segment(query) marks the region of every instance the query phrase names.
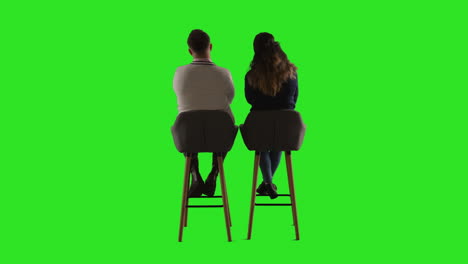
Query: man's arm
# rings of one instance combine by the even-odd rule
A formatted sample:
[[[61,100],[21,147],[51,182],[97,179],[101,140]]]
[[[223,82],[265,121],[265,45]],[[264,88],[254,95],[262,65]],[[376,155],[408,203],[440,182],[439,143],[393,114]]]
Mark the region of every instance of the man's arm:
[[[179,98],[179,78],[177,68],[174,74],[173,81],[173,87],[172,87],[174,92],[176,96],[177,102],[178,104]]]
[[[226,94],[228,101],[229,104],[231,104],[234,97],[235,93],[234,87],[231,74],[228,71],[228,82]]]

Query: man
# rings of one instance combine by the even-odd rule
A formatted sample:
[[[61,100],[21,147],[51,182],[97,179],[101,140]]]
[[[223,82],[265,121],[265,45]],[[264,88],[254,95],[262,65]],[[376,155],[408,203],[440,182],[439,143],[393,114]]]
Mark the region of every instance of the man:
[[[229,70],[215,65],[211,60],[210,55],[212,48],[209,37],[204,31],[196,29],[189,34],[188,40],[189,52],[193,58],[192,63],[177,68],[173,82],[173,88],[177,96],[178,110],[180,112],[195,110],[224,110],[234,119],[230,106],[234,96],[234,89],[231,75]],[[193,156],[190,170],[192,177],[191,185],[189,191],[189,197],[201,196],[203,193],[209,196],[213,196],[216,188],[216,179],[219,172],[215,154],[213,152],[212,170],[204,183],[199,172],[197,153]]]

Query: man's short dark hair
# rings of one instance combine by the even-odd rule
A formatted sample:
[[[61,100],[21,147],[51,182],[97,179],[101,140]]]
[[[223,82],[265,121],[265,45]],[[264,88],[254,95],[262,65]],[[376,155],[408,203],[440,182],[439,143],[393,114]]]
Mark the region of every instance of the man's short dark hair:
[[[201,30],[197,29],[194,30],[193,29],[189,35],[188,40],[187,42],[190,48],[196,53],[201,53],[203,52],[209,47],[210,41],[208,34]]]

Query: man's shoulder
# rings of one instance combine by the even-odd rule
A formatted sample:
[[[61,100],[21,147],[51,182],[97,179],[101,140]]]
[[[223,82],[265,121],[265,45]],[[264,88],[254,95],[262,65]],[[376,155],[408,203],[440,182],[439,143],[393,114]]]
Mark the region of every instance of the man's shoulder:
[[[193,70],[198,72],[202,71],[211,72],[215,72],[224,76],[229,76],[231,75],[230,71],[226,68],[219,66],[215,64],[211,65],[202,65],[186,64],[188,65],[183,65],[176,68],[176,73],[189,72],[193,71]]]
[[[190,64],[186,64],[188,65],[182,65],[177,67],[176,70],[177,71],[181,71],[186,69],[192,65]]]
[[[227,69],[227,68],[216,65],[213,66],[218,69],[220,71],[230,73],[229,69]]]
[[[218,72],[224,76],[229,77],[231,76],[231,74],[229,70],[229,69],[216,65],[214,65],[214,70]]]

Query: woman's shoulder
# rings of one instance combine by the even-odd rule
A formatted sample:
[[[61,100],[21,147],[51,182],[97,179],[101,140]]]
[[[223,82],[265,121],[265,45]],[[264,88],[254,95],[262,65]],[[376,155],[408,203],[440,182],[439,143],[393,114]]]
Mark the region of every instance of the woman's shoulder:
[[[251,85],[252,84],[251,80],[253,79],[251,79],[252,73],[250,69],[245,75],[244,79],[246,88],[252,88]]]
[[[246,79],[247,81],[248,77],[249,79],[252,73],[252,71],[250,70],[248,71],[247,71],[244,77],[245,81]]]
[[[289,76],[284,82],[284,84],[296,83],[297,81],[297,73],[295,72]]]
[[[297,84],[298,76],[297,77],[297,72],[294,72],[288,80],[289,83]]]
[[[297,71],[296,71],[292,74],[291,79],[297,80],[297,75],[298,77]]]

